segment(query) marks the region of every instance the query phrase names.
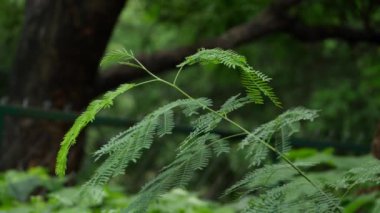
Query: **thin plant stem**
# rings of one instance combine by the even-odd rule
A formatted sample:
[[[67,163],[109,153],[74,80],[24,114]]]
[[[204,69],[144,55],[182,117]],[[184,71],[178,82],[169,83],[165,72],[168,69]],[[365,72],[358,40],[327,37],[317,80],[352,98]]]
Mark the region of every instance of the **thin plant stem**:
[[[157,79],[151,79],[153,80],[149,80],[135,84],[135,88],[136,87],[146,84],[160,81]]]
[[[181,66],[176,74],[175,78],[174,79],[173,84],[176,85],[176,82],[183,68],[183,66]]]

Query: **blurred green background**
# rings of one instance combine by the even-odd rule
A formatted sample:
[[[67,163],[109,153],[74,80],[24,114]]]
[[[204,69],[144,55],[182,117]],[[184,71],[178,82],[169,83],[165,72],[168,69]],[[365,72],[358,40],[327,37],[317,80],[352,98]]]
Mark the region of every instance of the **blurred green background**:
[[[375,0],[316,0],[292,1],[282,10],[272,9],[279,1],[263,0],[210,1],[204,0],[165,0],[128,0],[121,11],[105,49],[102,53],[123,48],[132,50],[137,56],[153,56],[165,51],[195,45],[197,49],[202,47],[202,41],[212,41],[235,27],[264,19],[262,28],[252,29],[259,31],[273,25],[274,29],[240,42],[230,48],[247,57],[249,64],[272,78],[271,84],[283,103],[283,109],[268,104],[251,106],[231,115],[232,119],[251,129],[273,118],[285,109],[300,106],[320,110],[320,117],[313,122],[305,125],[298,137],[310,141],[321,141],[344,146],[357,145],[370,148],[380,119],[380,3]],[[174,157],[177,144],[173,142],[185,137],[180,132],[158,142],[142,161],[132,166],[125,177],[117,178],[107,191],[105,199],[94,203],[84,201],[78,205],[73,204],[80,201],[64,200],[59,194],[77,190],[76,184],[85,181],[96,166],[90,154],[121,129],[108,126],[89,127],[83,139],[83,148],[78,167],[68,181],[49,176],[51,170],[47,164],[30,163],[25,166],[5,166],[0,176],[0,212],[93,212],[125,206],[144,182],[152,177],[157,171]],[[91,9],[91,1],[81,1],[77,3],[67,0],[62,0],[54,6],[44,8],[39,11],[21,0],[1,0],[0,5],[0,95],[3,105],[21,106],[24,100],[28,100],[32,108],[63,111],[67,105],[59,105],[52,94],[45,97],[34,97],[28,93],[13,95],[14,85],[20,88],[26,87],[30,84],[16,81],[14,65],[18,63],[29,63],[32,68],[35,61],[21,60],[26,42],[33,44],[34,40],[26,40],[25,35],[31,32],[26,30],[25,19],[41,25],[40,33],[47,29],[38,18],[43,13],[58,13],[77,4],[80,17],[86,20],[86,11]],[[213,162],[208,173],[200,175],[190,186],[191,193],[181,189],[173,190],[151,208],[150,212],[238,212],[242,205],[227,199],[221,204],[204,199],[216,200],[218,192],[243,175],[246,171],[239,153],[233,153]],[[219,66],[193,66],[183,72],[178,85],[196,97],[208,97],[214,100],[215,105],[221,104],[229,97],[243,92],[238,74]],[[181,97],[174,91],[158,85],[138,89],[124,95],[118,99],[113,108],[102,112],[102,116],[134,120],[138,120],[159,106]],[[321,152],[306,148],[290,153],[296,156],[325,159],[329,172],[335,174],[365,162],[371,156],[358,156],[330,149]],[[376,199],[380,194],[377,190],[350,197],[347,203],[347,212],[368,212],[380,204]],[[96,95],[99,91],[83,93],[83,103],[71,110],[78,112]],[[42,43],[40,48],[49,48],[51,43],[65,42],[65,34],[56,35],[52,33],[53,39]],[[158,72],[164,78],[174,78],[174,66]],[[112,66],[96,70],[94,76],[112,75]],[[74,29],[82,27],[80,18],[77,25],[73,20],[57,24],[57,29],[66,27],[73,21]],[[265,13],[271,10],[279,20],[265,22]],[[29,81],[41,79],[41,89],[47,78],[32,73],[36,79],[24,78]],[[146,76],[141,76],[130,81],[142,81]],[[80,52],[84,50],[73,48],[71,52]],[[340,162],[347,162],[349,166],[343,167]],[[234,131],[228,125],[223,130]],[[53,152],[56,150],[45,150],[41,153]],[[3,145],[0,149],[4,151],[8,148]],[[108,12],[98,11],[100,16]],[[39,48],[32,54],[40,54]],[[27,172],[15,171],[26,168]],[[277,22],[281,23],[281,27],[275,27]],[[22,124],[14,122],[12,127]],[[90,36],[97,37],[96,32]],[[52,50],[52,55],[58,54]],[[338,154],[347,156],[334,156]]]

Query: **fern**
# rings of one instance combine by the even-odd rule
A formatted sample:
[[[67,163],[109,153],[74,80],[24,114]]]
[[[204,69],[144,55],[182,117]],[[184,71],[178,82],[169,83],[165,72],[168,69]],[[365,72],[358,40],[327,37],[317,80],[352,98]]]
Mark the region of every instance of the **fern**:
[[[292,167],[287,164],[275,164],[273,165],[266,166],[250,173],[230,188],[226,190],[225,195],[240,191],[241,196],[247,196],[251,194],[259,194],[258,198],[254,198],[243,212],[287,212],[291,213],[298,212],[313,212],[317,213],[322,212],[334,212],[338,206],[339,200],[331,194],[322,193],[316,189],[303,179],[296,179],[297,173]],[[301,168],[309,168],[318,164],[316,163],[300,162],[295,165]]]
[[[289,146],[286,139],[296,132],[296,130],[293,126],[299,122],[303,120],[312,120],[317,117],[317,111],[313,110],[309,110],[304,108],[299,107],[291,110],[289,110],[279,116],[275,119],[267,123],[262,125],[247,135],[239,145],[241,149],[247,150],[246,154],[246,158],[251,162],[250,166],[257,166],[261,165],[263,161],[267,158],[269,152],[268,147],[266,144],[270,144],[273,136],[278,132],[282,132],[284,134],[282,131],[287,128],[292,130],[286,132],[286,137],[282,137],[283,141],[277,143],[278,147],[280,143],[281,149],[276,150],[279,152],[283,151],[287,151]]]
[[[224,195],[227,195],[237,191],[241,191],[240,194],[247,194],[259,189],[267,185],[275,185],[282,181],[291,180],[297,173],[290,165],[286,164],[275,164],[273,165],[269,165],[262,167],[264,168],[257,169],[246,175],[243,179],[239,181],[224,192]],[[297,167],[304,168],[308,168],[314,165],[313,163],[300,162],[295,164]]]
[[[90,122],[94,120],[97,113],[102,109],[111,107],[115,98],[121,94],[131,89],[136,85],[132,84],[123,84],[114,91],[107,92],[101,99],[91,102],[85,111],[85,112],[80,115],[76,120],[73,125],[70,129],[65,135],[63,140],[57,157],[56,172],[59,176],[63,176],[65,174],[67,159],[68,152],[71,146],[75,144],[76,139],[83,128]]]
[[[276,106],[281,107],[281,103],[277,97],[268,83],[271,79],[269,77],[262,73],[253,69],[252,67],[248,65],[246,58],[230,50],[224,50],[216,48],[214,49],[201,49],[195,54],[186,58],[184,62],[177,66],[182,68],[182,67],[193,64],[197,63],[201,63],[205,64],[209,63],[218,64],[222,64],[230,68],[234,69],[238,69],[241,71],[242,79],[242,83],[246,90],[251,100],[257,104],[263,104],[263,99],[262,95],[267,96]]]
[[[173,111],[171,110],[169,110],[162,115],[159,120],[159,125],[157,134],[161,137],[167,134],[171,134],[175,124],[174,123],[174,118]]]
[[[137,212],[144,211],[148,203],[158,195],[163,193],[173,187],[184,187],[190,180],[195,171],[202,169],[208,164],[208,160],[211,156],[210,146],[205,144],[209,142],[217,155],[228,152],[230,147],[221,141],[218,135],[208,133],[215,129],[222,119],[221,114],[224,114],[231,112],[241,107],[250,102],[245,98],[238,99],[238,95],[227,100],[218,111],[220,114],[212,113],[208,113],[200,116],[193,124],[195,127],[193,132],[182,142],[176,159],[169,165],[151,182],[143,188],[138,199],[132,203],[128,211],[135,211]]]
[[[252,200],[250,204],[243,212],[274,213],[272,212],[291,213],[297,213],[308,212],[312,213],[329,212],[335,212],[337,211],[336,207],[338,199],[331,195],[330,194],[326,195],[316,191],[309,184],[304,182],[299,182],[293,181],[283,185],[266,191],[266,192],[259,196],[259,198]],[[294,192],[303,192],[301,193],[292,193]]]
[[[64,138],[57,159],[56,173],[61,176],[65,174],[67,157],[70,146],[74,144],[81,130],[93,120],[99,111],[112,105],[114,99],[119,95],[134,87],[153,82],[160,82],[173,88],[186,97],[163,106],[148,114],[139,122],[112,138],[94,154],[95,160],[102,160],[101,164],[88,182],[84,185],[83,193],[92,194],[95,198],[103,194],[98,189],[115,176],[123,174],[128,166],[140,159],[144,151],[150,148],[155,138],[171,134],[175,126],[174,119],[174,111],[180,109],[186,117],[197,116],[192,120],[193,130],[179,145],[175,159],[170,164],[163,168],[157,176],[143,187],[137,197],[124,211],[128,212],[143,212],[147,210],[149,204],[160,195],[175,187],[185,187],[197,171],[204,169],[213,155],[217,157],[230,151],[230,146],[228,139],[238,135],[247,135],[239,144],[240,149],[244,149],[251,168],[263,165],[270,151],[274,151],[286,164],[268,165],[250,172],[245,178],[226,190],[226,194],[238,191],[244,195],[259,194],[260,198],[247,207],[246,212],[274,212],[293,209],[298,211],[302,200],[308,208],[323,211],[336,208],[335,198],[324,192],[321,187],[302,172],[300,168],[308,168],[313,164],[293,163],[284,155],[289,149],[288,138],[298,131],[297,124],[303,120],[313,120],[317,115],[317,111],[300,108],[287,111],[271,121],[255,129],[251,132],[229,118],[228,114],[250,103],[262,104],[265,96],[278,106],[282,106],[269,84],[270,78],[248,65],[246,58],[230,50],[213,49],[209,50],[202,49],[195,54],[186,58],[184,62],[178,65],[180,69],[172,83],[160,78],[149,71],[134,57],[132,53],[125,50],[111,52],[102,60],[102,65],[116,62],[141,68],[154,79],[136,84],[124,84],[114,91],[106,93],[101,99],[93,101],[82,115],[80,115]],[[221,64],[240,71],[243,85],[246,89],[248,96],[244,97],[237,95],[230,98],[218,109],[212,109],[212,100],[205,98],[194,98],[178,87],[175,83],[180,72],[184,67],[197,63],[208,63]],[[222,121],[226,121],[241,131],[237,134],[222,138],[213,132]],[[299,190],[303,193],[307,192],[303,198],[300,194],[290,196],[289,191],[301,188],[310,187],[306,190]],[[276,135],[279,140],[273,146],[271,139]]]
[[[120,50],[111,51],[104,56],[100,63],[100,66],[108,66],[117,63],[126,63],[132,60],[133,58],[133,53],[124,49],[120,49]]]
[[[206,141],[210,138],[207,134],[193,139],[193,143],[185,150],[179,153],[174,161],[170,165],[166,166],[160,174],[154,179],[143,187],[139,195],[130,205],[125,211],[128,212],[144,212],[147,208],[149,203],[155,198],[159,195],[167,191],[171,188],[176,187],[184,187],[190,180],[195,171],[203,169],[208,163],[209,158],[211,157],[211,153],[209,149],[206,145]]]
[[[346,172],[346,174],[339,180],[331,185],[335,187],[333,188],[340,189],[345,189],[350,190],[356,186],[362,184],[367,184],[371,183],[378,184],[380,183],[380,166],[378,162],[377,161],[373,161],[371,162],[366,162],[366,164],[360,167],[353,168]]]
[[[246,58],[243,56],[237,54],[231,50],[224,50],[217,48],[213,49],[201,49],[196,53],[188,57],[187,57],[185,61],[178,65],[178,67],[183,67],[188,65],[192,65],[198,63],[202,63],[207,64],[211,63],[216,64],[223,64],[228,67],[231,68],[236,69],[234,68],[246,66],[247,62]],[[264,77],[268,80],[270,79],[269,78],[265,76]]]
[[[159,127],[160,119],[164,116],[173,116],[173,109],[177,107],[182,107],[190,105],[194,102],[197,102],[206,99],[181,99],[168,104],[160,108],[148,115],[140,122],[126,131],[113,138],[106,144],[97,151],[95,153],[96,160],[105,155],[109,156],[97,170],[91,179],[87,182],[86,186],[101,186],[108,182],[111,178],[124,173],[125,170],[130,162],[136,162],[141,156],[143,150],[149,149],[153,141],[153,138],[156,133],[160,137],[169,130],[170,130],[174,127],[174,123],[170,123],[170,128],[163,129],[163,127]]]
[[[205,107],[210,107],[213,105],[212,100],[205,98],[199,98],[197,100],[199,101],[195,102],[189,103],[188,104],[183,106],[183,113],[187,116],[197,115],[199,114],[198,111],[200,108],[205,109],[207,108]]]
[[[290,151],[291,149],[291,145],[289,142],[289,138],[294,134],[298,132],[299,132],[300,126],[298,122],[296,122],[283,127],[279,130],[279,134],[277,138],[275,140],[275,146],[278,151],[282,153],[286,153]]]
[[[253,102],[247,97],[239,98],[240,94],[237,95],[233,96],[230,98],[222,105],[220,110],[218,111],[222,114],[227,114],[240,108],[248,104]]]
[[[215,135],[215,137],[212,141],[211,139],[210,146],[211,146],[214,153],[216,157],[220,156],[220,155],[225,153],[229,153],[231,148],[227,140],[221,139],[220,138],[218,135]]]

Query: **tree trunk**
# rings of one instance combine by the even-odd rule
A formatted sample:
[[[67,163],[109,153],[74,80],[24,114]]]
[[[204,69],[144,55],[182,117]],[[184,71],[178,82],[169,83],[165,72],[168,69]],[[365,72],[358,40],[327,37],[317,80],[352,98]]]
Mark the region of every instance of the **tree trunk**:
[[[10,99],[12,104],[19,104],[27,99],[29,106],[42,107],[48,100],[51,104],[51,108],[60,110],[69,104],[73,110],[82,110],[84,106],[88,104],[97,75],[99,61],[103,54],[118,16],[126,0],[27,0],[23,30],[17,51],[10,81]],[[56,154],[61,140],[70,124],[41,120],[7,118],[5,124],[5,137],[0,147],[0,170],[15,168],[23,169],[38,165],[48,167],[52,171],[54,167]],[[83,146],[79,145],[72,148],[72,157],[69,161],[69,169],[77,169],[82,155]]]

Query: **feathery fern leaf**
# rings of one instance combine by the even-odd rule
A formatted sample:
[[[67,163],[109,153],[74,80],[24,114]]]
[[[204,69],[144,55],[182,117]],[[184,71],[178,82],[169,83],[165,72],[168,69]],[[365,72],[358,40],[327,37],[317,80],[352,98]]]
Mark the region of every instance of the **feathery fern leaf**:
[[[246,58],[230,50],[214,49],[207,50],[202,49],[195,54],[186,58],[184,62],[178,65],[181,69],[185,66],[197,63],[204,63],[221,64],[229,68],[238,70],[241,74],[242,83],[247,92],[247,97],[234,96],[230,98],[217,110],[210,109],[212,101],[206,98],[193,99],[174,84],[180,72],[179,70],[173,84],[156,76],[142,66],[132,53],[124,50],[108,53],[102,61],[102,65],[109,64],[117,62],[142,68],[155,79],[138,84],[124,84],[114,91],[106,93],[101,99],[93,101],[86,110],[76,121],[63,140],[57,159],[56,173],[64,176],[69,148],[73,145],[80,132],[88,123],[92,121],[100,110],[111,106],[117,96],[136,86],[155,81],[159,81],[173,87],[189,98],[175,101],[159,108],[146,116],[143,120],[109,140],[110,141],[95,152],[96,159],[105,159],[93,176],[84,186],[83,191],[95,196],[103,194],[98,189],[113,177],[124,173],[129,164],[138,160],[142,155],[143,150],[150,149],[154,136],[161,137],[172,132],[175,125],[173,109],[179,107],[186,116],[199,115],[199,111],[207,109],[209,113],[202,114],[192,122],[194,129],[181,144],[174,161],[167,166],[151,181],[144,186],[138,196],[125,211],[130,212],[142,212],[146,211],[150,202],[158,196],[173,187],[185,187],[196,172],[207,166],[213,152],[216,156],[230,151],[229,144],[217,135],[211,133],[220,123],[224,119],[235,125],[245,132],[246,130],[227,118],[227,114],[244,106],[249,103],[263,104],[265,96],[271,100],[275,105],[280,107],[281,103],[269,85],[271,79],[264,74],[253,69],[247,62]],[[313,212],[323,212],[327,209],[334,209],[337,205],[333,197],[327,196],[312,182],[311,190],[304,188],[297,194],[290,194],[295,188],[299,189],[302,185],[295,177],[303,177],[310,181],[297,167],[309,167],[314,164],[302,163],[292,163],[287,160],[288,164],[265,166],[250,173],[237,183],[226,190],[225,194],[239,191],[245,195],[253,193],[261,196],[246,208],[247,212],[301,212],[299,203],[302,201]],[[245,149],[251,166],[260,166],[267,158],[272,137],[280,134],[279,140],[275,146],[279,152],[283,153],[289,150],[288,138],[299,129],[293,127],[301,120],[313,120],[317,115],[316,111],[299,108],[287,111],[274,120],[254,129],[240,144],[240,148]],[[349,189],[353,183],[351,177],[357,177],[360,170],[354,170],[340,185]],[[359,176],[364,180],[378,181],[378,173],[368,171],[365,176]]]
[[[180,99],[159,108],[145,117],[144,119],[137,124],[113,138],[106,144],[97,151],[95,153],[96,160],[105,155],[109,156],[97,170],[91,179],[87,183],[88,186],[96,186],[103,185],[109,181],[109,179],[123,173],[130,162],[134,162],[141,157],[142,151],[149,148],[152,144],[154,135],[157,129],[164,128],[159,126],[163,124],[160,124],[160,118],[164,116],[170,116],[166,119],[173,119],[169,117],[172,116],[174,108],[187,106],[199,101],[199,99]],[[174,122],[170,120],[166,129],[157,131],[157,135],[160,136],[170,130],[174,127]]]
[[[195,128],[194,132],[192,133],[205,133],[210,131],[216,128],[218,124],[222,121],[222,117],[212,112],[199,116],[194,122],[193,120],[192,124]]]
[[[118,50],[112,51],[106,54],[102,59],[100,63],[100,66],[106,66],[111,65],[116,63],[127,62],[133,59],[134,57],[132,52],[124,49],[122,49]]]
[[[294,176],[298,174],[289,164],[276,164],[272,165],[267,165],[261,168],[255,170],[249,173],[241,180],[236,183],[232,186],[227,189],[224,193],[224,195],[227,195],[237,191],[241,191],[240,195],[241,194],[245,195],[259,189],[276,185],[280,182],[287,181],[291,179]],[[295,163],[295,166],[302,168],[308,168],[314,165],[313,163],[304,162]]]
[[[191,145],[187,147],[187,149],[181,151],[173,162],[164,168],[162,172],[154,179],[143,187],[137,198],[136,198],[126,210],[126,212],[145,212],[149,203],[159,195],[167,191],[173,187],[183,187],[189,182],[195,171],[203,169],[208,163],[211,153],[209,149],[206,144],[206,141],[210,140],[213,136],[206,134],[199,137],[195,138]]]
[[[243,98],[239,98],[239,94],[228,99],[221,107],[217,112],[217,113],[212,112],[199,116],[196,120],[192,122],[192,125],[196,127],[194,133],[201,132],[205,133],[210,131],[215,128],[222,120],[222,116],[220,115],[225,115],[233,111],[238,109],[251,102],[248,98],[244,97]]]
[[[286,133],[287,135],[285,139],[289,137],[294,134],[297,129],[292,127],[297,123],[303,120],[308,120],[312,121],[317,115],[317,110],[311,110],[300,107],[293,109],[287,111],[280,115],[275,119],[257,128],[243,139],[243,141],[239,144],[240,148],[247,150],[247,157],[251,163],[251,165],[259,165],[264,160],[267,155],[268,151],[263,151],[267,148],[262,145],[256,144],[259,143],[264,144],[265,143],[270,144],[272,137],[278,132],[285,128],[291,130]],[[285,145],[277,144],[284,147],[289,146],[286,145],[287,141],[281,141]],[[286,151],[286,148],[283,150]]]
[[[263,164],[266,159],[268,158],[269,150],[266,146],[266,145],[260,142],[255,142],[251,144],[253,145],[248,146],[246,150],[246,154],[245,159],[248,159],[249,163],[249,167],[257,167]]]
[[[222,105],[220,110],[218,111],[223,114],[227,114],[240,108],[248,104],[253,102],[247,97],[245,97],[239,98],[240,94],[236,95],[231,97]]]
[[[280,152],[284,154],[290,151],[292,147],[289,140],[292,135],[298,132],[300,127],[299,123],[293,123],[283,127],[279,130],[279,135],[276,139],[275,144],[275,148]]]
[[[238,54],[231,50],[223,50],[219,48],[214,48],[216,49],[201,49],[196,53],[190,56],[186,57],[185,61],[178,65],[178,67],[183,67],[188,65],[192,65],[198,63],[211,64],[209,63],[218,64],[222,64],[230,68],[233,68],[246,66],[247,62],[246,58],[245,57]]]
[[[336,183],[333,184],[334,188],[339,189],[347,189],[349,190],[354,187],[361,184],[366,184],[371,183],[380,184],[380,166],[378,161],[373,160],[372,162],[367,162],[367,164],[360,167],[355,168],[351,169],[347,172],[346,173],[343,178]]]
[[[104,145],[98,150],[94,153],[97,159],[106,154],[112,154],[115,150],[119,150],[122,149],[123,145],[122,141],[126,141],[129,137],[131,133],[131,132],[135,131],[145,124],[143,123],[151,119],[159,117],[166,112],[171,110],[177,107],[180,107],[186,109],[189,107],[187,106],[192,106],[198,103],[198,102],[205,103],[209,103],[212,101],[211,100],[204,98],[199,98],[194,100],[188,99],[181,99],[177,100],[159,108],[150,114],[148,115],[141,121],[127,130],[120,133],[116,136],[112,138],[109,142]],[[193,109],[195,113],[196,111],[195,107],[194,106]]]
[[[307,183],[303,181],[292,181],[288,183],[278,187],[268,190],[264,193],[260,195],[258,199],[253,199],[250,205],[242,212],[274,213],[272,212],[293,213],[300,213],[304,212],[319,213],[335,212],[338,200],[333,196],[329,194],[321,194],[320,192],[316,192],[314,188]]]
[[[267,81],[262,80],[263,78],[264,77],[260,77],[260,72],[256,71],[249,67],[250,68],[246,68],[242,69],[244,70],[241,75],[242,81],[242,85],[245,87],[249,97],[257,104],[263,104],[263,98],[261,94],[262,93],[270,99],[276,106],[281,107],[281,103],[279,99],[275,94],[273,90],[269,85]]]
[[[198,97],[197,102],[193,102],[183,106],[183,113],[187,116],[198,115],[198,111],[201,107],[204,111],[205,107],[210,107],[213,105],[212,100],[211,100],[207,98],[199,98]]]
[[[168,134],[171,134],[174,127],[175,126],[174,121],[174,115],[172,110],[170,110],[166,112],[161,116],[160,116],[159,120],[159,124],[157,132],[158,136],[161,137]]]
[[[130,162],[134,162],[141,157],[142,150],[148,149],[153,141],[153,137],[155,130],[157,127],[157,119],[147,119],[146,121],[125,138],[119,142],[118,146],[115,146],[107,150],[109,157],[106,159],[87,183],[88,186],[101,186],[107,183],[109,179],[118,175],[123,174],[125,169]]]
[[[222,154],[231,152],[230,151],[230,146],[229,142],[223,139],[220,139],[220,137],[216,135],[215,134],[215,138],[211,140],[210,144],[214,153],[217,157],[221,155]]]
[[[81,131],[87,124],[95,119],[95,117],[99,111],[105,108],[109,108],[113,104],[113,100],[118,96],[131,89],[136,85],[133,84],[121,84],[116,90],[105,93],[103,97],[90,103],[85,112],[82,113],[76,120],[73,125],[70,129],[65,135],[63,140],[61,144],[61,147],[58,153],[56,167],[56,175],[62,176],[65,174],[67,159],[68,152],[71,146],[75,144],[76,139]]]
[[[198,63],[203,63],[222,64],[230,68],[235,69],[239,69],[242,74],[242,84],[246,89],[249,97],[257,104],[263,104],[263,99],[262,94],[270,99],[276,106],[281,107],[281,103],[278,97],[274,94],[273,90],[268,83],[271,79],[264,74],[256,70],[249,66],[245,57],[238,54],[230,50],[224,50],[217,48],[213,49],[201,49],[196,53],[186,58],[185,61],[178,65],[178,67],[182,67],[193,64]]]

